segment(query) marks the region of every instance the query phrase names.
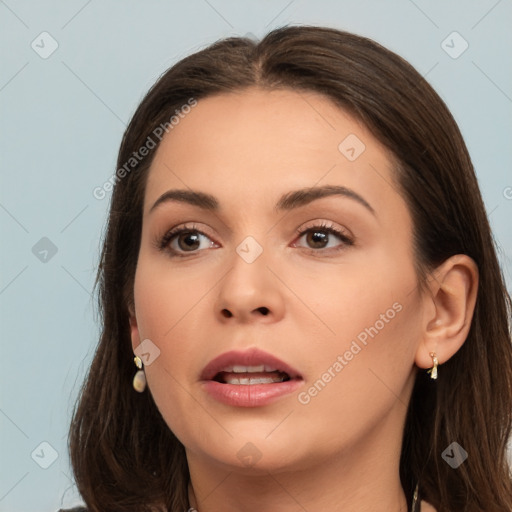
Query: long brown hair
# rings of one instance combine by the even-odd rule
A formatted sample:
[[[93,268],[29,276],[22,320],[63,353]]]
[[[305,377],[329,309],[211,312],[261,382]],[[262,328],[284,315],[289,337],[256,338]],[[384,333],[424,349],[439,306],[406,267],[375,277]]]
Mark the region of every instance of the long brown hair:
[[[149,392],[137,394],[131,384],[135,371],[129,326],[129,308],[133,303],[133,286],[141,235],[145,181],[157,147],[135,164],[129,158],[145,144],[158,126],[166,126],[175,111],[194,99],[256,86],[267,90],[280,88],[321,93],[362,122],[394,156],[396,181],[413,217],[414,247],[419,286],[423,286],[431,269],[454,254],[468,254],[479,268],[479,292],[469,334],[461,349],[441,367],[438,381],[431,381],[424,372],[418,372],[406,420],[400,464],[401,483],[410,503],[415,483],[419,481],[420,496],[441,511],[512,511],[512,483],[505,451],[512,424],[512,348],[509,322],[512,306],[497,259],[495,246],[470,157],[459,130],[447,107],[423,77],[408,62],[370,39],[329,28],[306,26],[289,26],[272,31],[259,43],[247,38],[226,38],[180,61],[161,76],[141,102],[123,136],[97,280],[102,332],[94,358],[74,411],[69,438],[70,455],[77,486],[90,511],[150,511],[163,504],[169,512],[183,512],[187,507],[188,470],[184,448],[164,421]],[[469,458],[455,470],[442,459],[442,453],[454,440],[466,450]]]

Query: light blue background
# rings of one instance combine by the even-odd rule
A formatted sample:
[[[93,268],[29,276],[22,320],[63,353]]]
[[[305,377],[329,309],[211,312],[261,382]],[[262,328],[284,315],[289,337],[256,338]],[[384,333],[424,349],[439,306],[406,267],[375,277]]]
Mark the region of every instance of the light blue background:
[[[178,60],[220,38],[251,33],[261,37],[271,29],[289,23],[318,24],[344,29],[371,37],[409,60],[431,83],[447,103],[460,126],[473,159],[500,253],[500,257],[510,290],[512,262],[512,236],[511,232],[512,188],[512,2],[508,0],[450,1],[326,1],[276,1],[192,0],[187,2],[115,0],[27,1],[0,0],[0,44],[1,170],[0,219],[2,236],[0,294],[2,356],[0,419],[0,510],[12,512],[56,511],[59,507],[80,504],[73,485],[66,446],[68,423],[80,382],[92,358],[99,330],[94,313],[91,293],[109,199],[96,200],[91,193],[114,173],[117,152],[125,125],[144,94],[162,72]],[[461,56],[453,60],[440,45],[455,30],[470,44]],[[45,30],[59,43],[56,51],[44,60],[30,45]],[[44,264],[32,253],[32,246],[46,236],[57,246],[57,253]],[[58,459],[46,470],[36,463],[50,463],[51,449],[43,447],[31,453],[45,441],[58,452]]]

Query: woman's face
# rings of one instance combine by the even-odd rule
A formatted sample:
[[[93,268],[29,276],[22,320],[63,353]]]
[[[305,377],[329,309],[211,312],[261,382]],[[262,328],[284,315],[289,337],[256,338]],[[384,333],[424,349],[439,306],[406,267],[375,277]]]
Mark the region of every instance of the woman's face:
[[[374,450],[385,445],[387,450],[399,450],[405,415],[415,373],[414,359],[421,335],[422,304],[413,264],[411,215],[393,180],[389,155],[367,129],[320,94],[283,90],[271,92],[253,89],[201,99],[164,137],[148,174],[140,251],[135,280],[135,315],[132,319],[132,343],[135,353],[143,340],[145,369],[149,389],[167,425],[186,447],[188,459],[216,464],[227,469],[252,467],[278,471],[289,467],[304,468],[333,456]],[[207,201],[178,199],[169,191],[212,195]],[[165,237],[174,228],[186,228],[186,233]]]

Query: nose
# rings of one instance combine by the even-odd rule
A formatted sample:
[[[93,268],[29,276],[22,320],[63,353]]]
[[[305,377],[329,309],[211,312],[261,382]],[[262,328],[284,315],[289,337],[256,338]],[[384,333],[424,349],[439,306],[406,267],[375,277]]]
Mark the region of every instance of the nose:
[[[264,250],[254,261],[246,260],[236,252],[232,260],[232,267],[221,281],[216,304],[216,314],[221,322],[232,322],[247,323],[258,322],[271,323],[280,320],[284,313],[284,299],[281,281],[275,277],[275,273],[267,265],[267,261]]]

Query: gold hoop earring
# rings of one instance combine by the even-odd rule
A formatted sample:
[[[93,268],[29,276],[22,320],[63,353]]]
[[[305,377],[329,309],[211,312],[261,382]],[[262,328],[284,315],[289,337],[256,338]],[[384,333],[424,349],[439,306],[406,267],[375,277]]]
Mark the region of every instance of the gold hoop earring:
[[[144,372],[142,369],[142,360],[137,356],[135,356],[134,359],[135,364],[139,369],[136,373],[133,380],[133,387],[137,392],[141,393],[145,390],[146,386],[146,377]]]
[[[430,355],[433,361],[433,367],[426,372],[430,374],[432,380],[434,380],[438,378],[438,360],[435,352],[431,352]]]

